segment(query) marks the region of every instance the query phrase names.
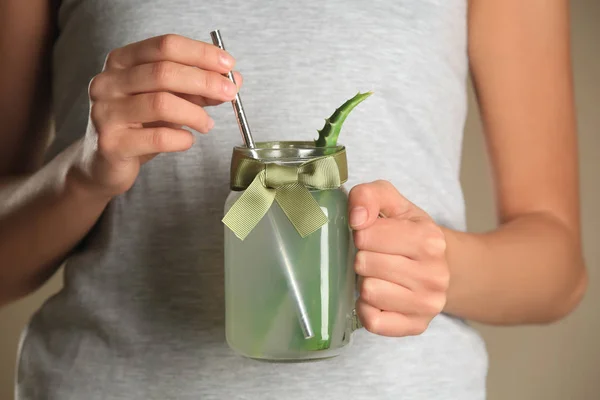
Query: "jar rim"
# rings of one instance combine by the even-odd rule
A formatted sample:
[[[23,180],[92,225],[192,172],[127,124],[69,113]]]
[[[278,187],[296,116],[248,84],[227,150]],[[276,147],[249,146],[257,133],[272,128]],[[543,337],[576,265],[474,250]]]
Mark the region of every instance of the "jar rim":
[[[303,160],[307,160],[319,157],[336,154],[346,148],[342,145],[326,147],[317,147],[313,141],[272,141],[268,142],[257,142],[255,148],[250,148],[243,146],[236,146],[233,150],[234,154],[261,160],[298,161]]]

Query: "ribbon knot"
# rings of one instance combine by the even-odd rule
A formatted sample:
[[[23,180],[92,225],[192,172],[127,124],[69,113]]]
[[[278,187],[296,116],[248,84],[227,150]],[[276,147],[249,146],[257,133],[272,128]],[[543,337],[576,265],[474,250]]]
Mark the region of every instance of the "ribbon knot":
[[[232,160],[232,180],[231,185],[233,190],[246,190],[229,210],[223,219],[224,224],[240,239],[244,240],[269,210],[274,200],[277,202],[299,234],[303,238],[318,230],[327,223],[328,219],[308,189],[323,190],[339,188],[347,179],[346,153],[342,150],[332,155],[312,159],[301,164],[292,166],[269,163],[243,156],[237,159]]]
[[[265,171],[265,186],[268,188],[275,188],[289,184],[293,184],[298,182],[298,168],[293,166],[288,166],[271,163],[266,164]]]

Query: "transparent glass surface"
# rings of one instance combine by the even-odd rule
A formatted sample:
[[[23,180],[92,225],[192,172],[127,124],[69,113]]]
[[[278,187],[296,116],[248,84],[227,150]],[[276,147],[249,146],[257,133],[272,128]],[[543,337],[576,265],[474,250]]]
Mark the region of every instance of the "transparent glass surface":
[[[351,339],[351,315],[354,304],[354,289],[355,277],[352,265],[351,235],[347,218],[347,193],[341,189],[311,192],[330,221],[322,228],[305,238],[300,236],[276,202],[251,233],[242,242],[225,226],[225,281],[226,303],[226,335],[228,344],[238,353],[251,358],[275,360],[299,360],[336,356]],[[232,192],[226,201],[226,213],[242,192]],[[312,337],[306,338],[306,324],[311,329]],[[303,327],[301,315],[306,319]]]

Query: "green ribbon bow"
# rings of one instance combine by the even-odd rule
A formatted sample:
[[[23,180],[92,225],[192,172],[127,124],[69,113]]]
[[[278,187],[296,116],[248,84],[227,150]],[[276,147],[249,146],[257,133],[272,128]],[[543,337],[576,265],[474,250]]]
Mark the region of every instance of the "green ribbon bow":
[[[231,185],[233,190],[246,190],[229,210],[222,221],[239,239],[244,240],[269,210],[275,199],[297,231],[303,238],[316,231],[328,222],[328,219],[308,189],[325,190],[339,188],[347,179],[347,166],[345,149],[333,154],[312,159],[301,164],[292,166],[269,163],[245,156],[232,160]]]

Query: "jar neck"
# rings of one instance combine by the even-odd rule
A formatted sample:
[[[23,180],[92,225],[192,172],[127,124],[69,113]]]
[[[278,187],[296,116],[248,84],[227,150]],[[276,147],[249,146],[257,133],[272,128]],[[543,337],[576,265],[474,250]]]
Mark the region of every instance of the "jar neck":
[[[276,164],[288,167],[295,171],[296,180],[300,176],[304,178],[305,185],[317,188],[321,186],[331,187],[332,182],[346,182],[348,175],[346,152],[344,146],[328,147],[316,147],[313,142],[262,142],[255,148],[238,147],[234,148],[230,172],[230,187],[234,190],[246,190],[259,174],[266,174],[268,169]],[[322,185],[313,180],[318,176],[317,182],[323,181]],[[286,174],[293,174],[287,170]]]

